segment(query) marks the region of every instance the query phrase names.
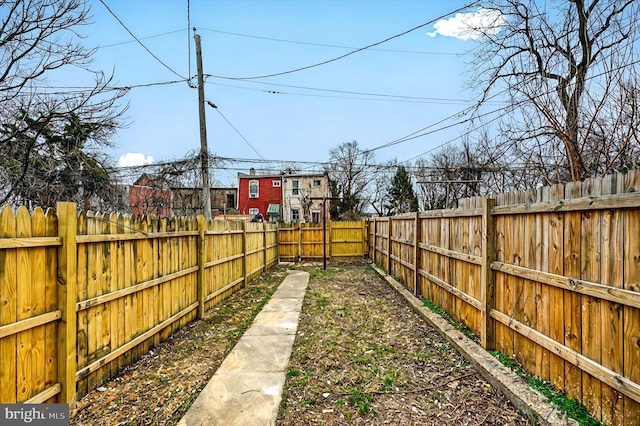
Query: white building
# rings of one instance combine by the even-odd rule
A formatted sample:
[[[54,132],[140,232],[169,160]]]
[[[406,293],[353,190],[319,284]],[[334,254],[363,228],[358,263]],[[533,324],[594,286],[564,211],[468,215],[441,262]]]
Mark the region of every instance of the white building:
[[[286,174],[282,176],[282,219],[286,222],[290,223],[295,222],[301,222],[322,223],[322,208],[323,198],[330,198],[330,191],[328,175],[324,174]],[[329,219],[329,200],[326,200],[325,207],[327,222]]]

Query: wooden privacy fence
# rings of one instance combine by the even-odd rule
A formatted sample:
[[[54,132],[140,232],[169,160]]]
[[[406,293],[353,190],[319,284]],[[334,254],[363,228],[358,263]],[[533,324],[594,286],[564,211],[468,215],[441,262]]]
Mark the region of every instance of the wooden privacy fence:
[[[461,200],[459,208],[370,220],[368,233],[371,258],[418,295],[430,300],[473,330],[486,350],[497,350],[515,359],[528,370],[584,404],[597,420],[614,425],[640,425],[640,172],[633,172],[527,191]]]
[[[6,205],[0,213],[0,403],[73,402],[166,339],[170,334],[209,309],[278,261],[276,225],[263,223],[205,221],[203,217],[156,220],[150,217],[85,212],[77,216],[74,203],[58,203],[57,211],[37,209],[31,214],[22,206],[15,213]]]
[[[346,259],[361,258],[368,254],[367,241],[366,221],[330,221],[325,224],[301,223],[281,224],[278,231],[279,253],[281,261],[295,261],[300,259],[315,260],[321,259],[325,256],[330,259]]]

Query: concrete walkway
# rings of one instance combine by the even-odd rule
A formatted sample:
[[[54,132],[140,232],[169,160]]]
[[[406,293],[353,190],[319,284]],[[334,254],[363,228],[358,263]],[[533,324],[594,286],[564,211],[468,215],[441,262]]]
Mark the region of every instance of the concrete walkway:
[[[274,425],[276,421],[288,365],[296,332],[303,300],[309,280],[309,274],[301,271],[291,271],[263,309],[255,318],[251,326],[240,339],[179,423],[180,426],[210,425]]]

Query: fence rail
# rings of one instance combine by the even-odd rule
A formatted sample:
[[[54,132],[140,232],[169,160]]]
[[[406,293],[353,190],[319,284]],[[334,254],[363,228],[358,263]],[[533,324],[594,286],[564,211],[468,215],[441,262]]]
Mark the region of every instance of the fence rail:
[[[458,208],[370,220],[368,233],[370,257],[416,294],[428,299],[466,325],[479,337],[484,348],[499,351],[517,360],[528,370],[584,404],[597,420],[614,425],[640,425],[640,171],[527,191],[461,200]]]
[[[0,214],[0,403],[73,402],[167,338],[170,334],[227,297],[278,261],[277,225],[262,223],[206,221],[202,217],[156,220],[151,217],[85,212],[77,215],[74,203],[58,203],[57,211],[37,209],[31,214],[22,206],[15,213],[6,205]]]

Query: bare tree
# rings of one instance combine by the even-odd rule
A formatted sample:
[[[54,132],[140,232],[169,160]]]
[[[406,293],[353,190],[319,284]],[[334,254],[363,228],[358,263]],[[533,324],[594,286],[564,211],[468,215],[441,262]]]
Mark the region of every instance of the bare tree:
[[[419,199],[423,208],[428,210],[455,207],[458,199],[476,196],[496,190],[496,182],[500,192],[510,189],[506,183],[511,181],[508,175],[510,169],[501,163],[499,158],[494,158],[488,155],[487,146],[492,147],[494,146],[486,143],[487,139],[483,139],[483,143],[473,143],[467,140],[459,145],[448,145],[431,155],[428,160],[420,159],[416,165],[417,170],[416,175]]]
[[[497,11],[494,29],[473,28],[485,33],[470,68],[472,75],[470,83],[484,91],[485,99],[490,97],[494,90],[506,92],[511,100],[510,112],[503,124],[503,133],[516,142],[507,154],[514,158],[523,157],[541,167],[546,181],[578,180],[617,169],[637,158],[637,120],[637,106],[625,107],[621,101],[637,95],[637,63],[634,59],[634,36],[637,32],[638,3],[631,0],[571,0],[567,2],[542,2],[531,0],[486,0],[484,6]]]
[[[387,206],[390,188],[394,170],[398,165],[397,159],[392,159],[380,165],[379,169],[371,180],[369,184],[370,197],[369,200],[371,206],[378,216],[388,216],[388,211]]]
[[[81,194],[83,203],[93,196],[106,197],[90,184],[97,175],[86,172],[89,168],[108,180],[109,163],[101,152],[118,126],[125,109],[117,105],[124,91],[110,89],[111,78],[89,68],[94,51],[85,49],[78,41],[77,27],[87,24],[89,9],[85,0],[0,0],[0,153],[0,201],[43,202],[44,198],[34,199],[33,194],[69,184],[67,188],[50,192],[46,198],[46,205],[62,199],[79,201],[77,195]],[[47,79],[60,70],[70,67],[88,72],[94,80],[93,86],[83,90],[48,89]]]
[[[329,150],[330,158],[327,170],[330,180],[332,196],[339,199],[331,202],[331,214],[332,218],[354,219],[360,217],[368,203],[369,195],[365,192],[377,169],[374,163],[374,152],[362,150],[359,146],[358,142],[354,141],[341,144]]]

